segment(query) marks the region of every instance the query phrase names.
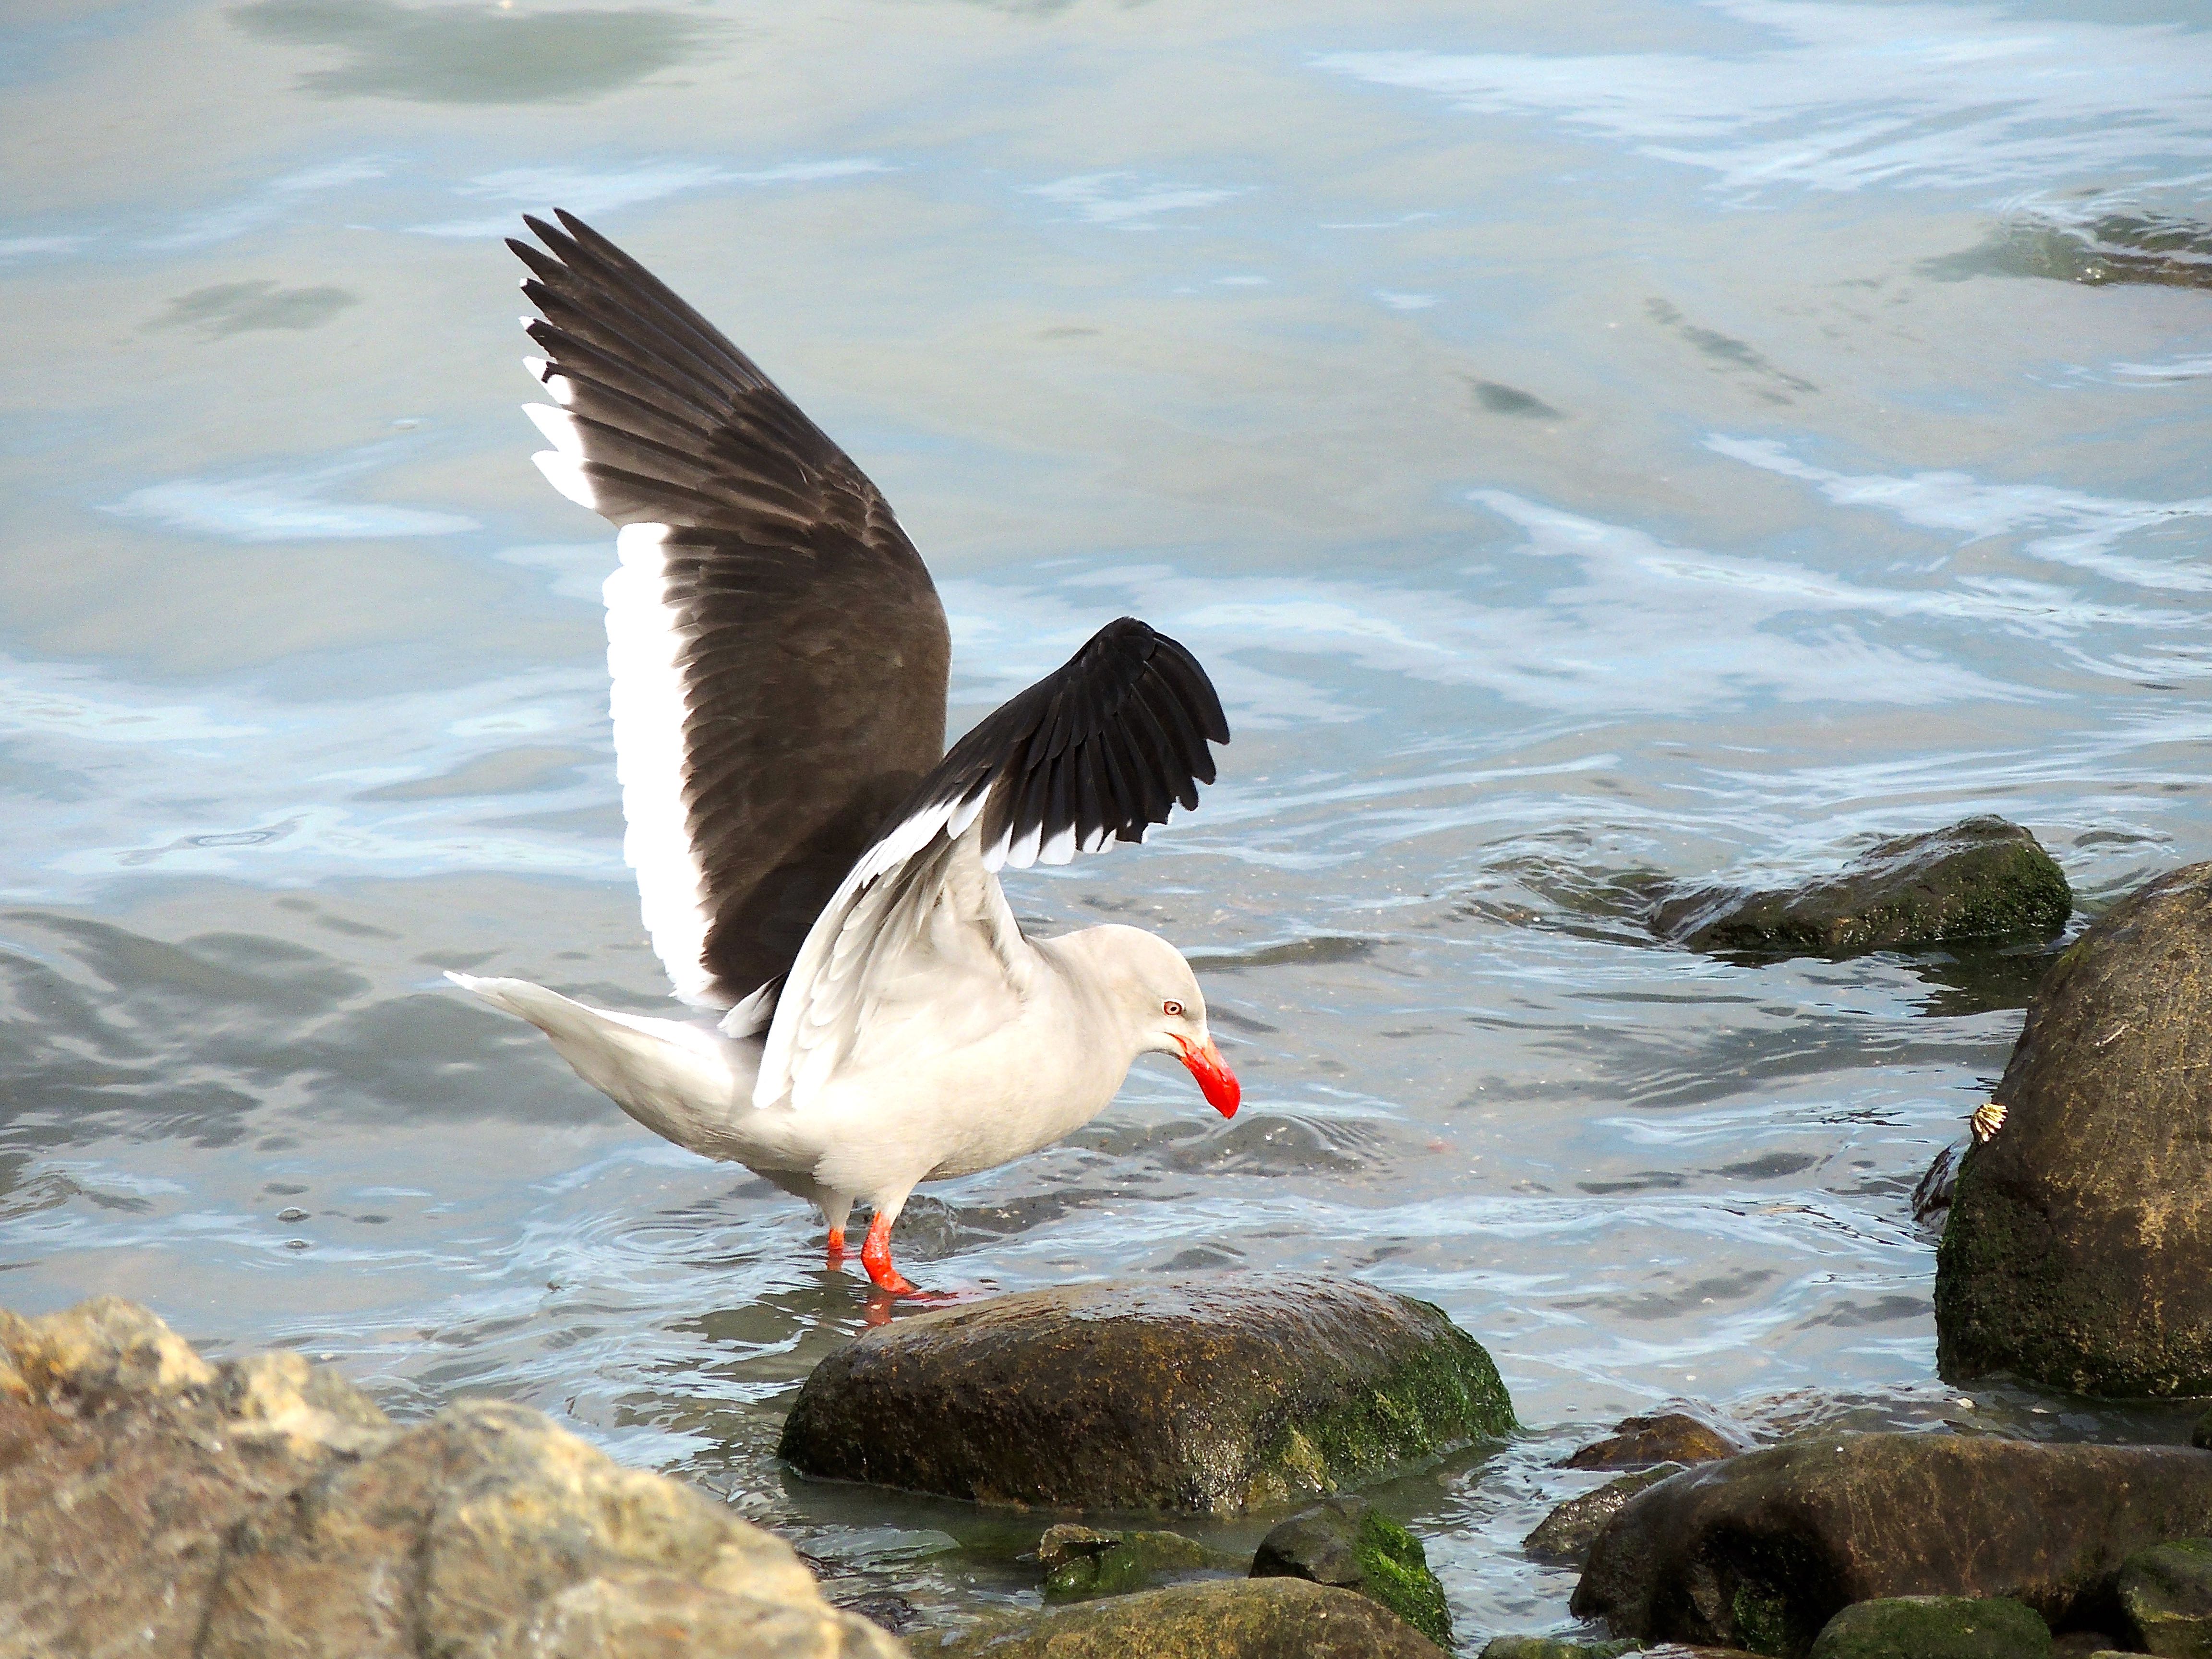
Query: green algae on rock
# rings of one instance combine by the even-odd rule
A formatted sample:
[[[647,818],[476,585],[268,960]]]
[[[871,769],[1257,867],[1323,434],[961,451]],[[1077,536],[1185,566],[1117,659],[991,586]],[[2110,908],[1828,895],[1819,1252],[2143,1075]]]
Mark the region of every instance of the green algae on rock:
[[[1480,1651],[1480,1659],[1619,1659],[1623,1656],[1643,1651],[1644,1644],[1632,1638],[1590,1642],[1536,1636],[1507,1635],[1493,1638]]]
[[[806,1380],[784,1427],[780,1454],[800,1473],[994,1504],[1189,1513],[1245,1513],[1331,1493],[1514,1428],[1510,1401],[1487,1352],[1436,1307],[1343,1278],[1223,1275],[1098,1284],[1010,1296],[902,1318],[830,1355]]]
[[[1837,875],[1788,890],[1757,892],[1708,885],[1665,899],[1651,912],[1650,927],[1662,938],[1700,951],[1784,952],[1839,957],[1885,949],[1909,949],[1963,941],[1996,941],[2053,935],[2063,928],[2072,912],[2072,894],[2062,871],[2027,830],[1998,817],[1981,815],[1940,830],[1887,839],[1852,860]]]
[[[2196,865],[2154,880],[2093,925],[2059,957],[2030,1002],[2025,1023],[1995,1097],[2008,1112],[2001,1131],[1962,1158],[1938,1255],[1935,1298],[1940,1370],[1958,1380],[2002,1370],[2082,1395],[2172,1396],[2212,1393],[2212,865]]]
[[[1251,1577],[1290,1577],[1356,1591],[1379,1601],[1442,1647],[1450,1646],[1450,1620],[1442,1586],[1430,1568],[1419,1539],[1364,1498],[1341,1497],[1328,1500],[1277,1525],[1261,1541],[1250,1569]]]
[[[2172,1540],[2135,1553],[2123,1563],[2118,1582],[2119,1600],[2135,1648],[2166,1659],[2212,1659],[2212,1538]]]
[[[2111,1604],[2120,1561],[2148,1543],[2212,1531],[2212,1454],[2185,1448],[2045,1443],[1939,1434],[1827,1434],[1691,1468],[1633,1496],[1595,1540],[1571,1606],[1577,1617],[1602,1620],[1616,1635],[1739,1646],[1787,1659],[1805,1654],[1827,1621],[1852,1602],[1911,1595],[2014,1595],[2056,1627],[2091,1616]]]
[[[1042,1616],[1006,1619],[969,1633],[911,1641],[918,1659],[1443,1659],[1443,1650],[1386,1609],[1359,1594],[1292,1578],[1212,1581],[1089,1602]]]
[[[1233,1571],[1241,1563],[1177,1533],[1148,1530],[1107,1532],[1066,1522],[1048,1528],[1039,1541],[1037,1556],[1047,1572],[1042,1592],[1047,1602],[1093,1599],[1153,1588],[1163,1577],[1196,1572]]]
[[[1809,1659],[2042,1659],[2052,1650],[2051,1632],[2040,1616],[2021,1602],[2008,1598],[1931,1595],[1886,1598],[1858,1602],[1838,1612],[1822,1630],[1811,1648]]]

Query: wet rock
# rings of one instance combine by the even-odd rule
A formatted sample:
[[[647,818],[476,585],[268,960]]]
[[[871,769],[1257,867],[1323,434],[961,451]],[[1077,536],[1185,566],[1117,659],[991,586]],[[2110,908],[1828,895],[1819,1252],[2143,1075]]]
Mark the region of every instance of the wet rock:
[[[1167,1531],[1103,1532],[1079,1525],[1060,1524],[1048,1528],[1039,1542],[1037,1555],[1047,1571],[1042,1592],[1047,1601],[1081,1600],[1124,1594],[1152,1587],[1161,1577],[1181,1573],[1231,1569],[1240,1564],[1191,1539]]]
[[[2142,1652],[2179,1659],[2212,1659],[2212,1540],[2196,1538],[2160,1543],[2129,1556],[2118,1575],[2119,1601],[2133,1645]]]
[[[808,1377],[784,1428],[780,1452],[799,1472],[989,1503],[1163,1511],[1238,1513],[1328,1493],[1514,1426],[1510,1401],[1487,1353],[1435,1307],[1348,1279],[1231,1274],[1099,1285],[1016,1295],[900,1319],[831,1355]]]
[[[2051,1634],[2040,1616],[2021,1602],[2003,1597],[1977,1598],[1931,1595],[1880,1599],[1856,1603],[1838,1612],[1820,1632],[1810,1650],[1810,1659],[2042,1659],[2052,1652]]]
[[[1996,817],[1971,817],[1948,829],[1886,840],[1848,863],[1836,876],[1787,890],[1749,893],[1709,886],[1665,899],[1652,910],[1650,926],[1662,938],[1697,951],[1778,952],[1837,957],[1954,942],[2047,936],[2063,930],[2072,911],[2070,890],[2063,872],[2027,830]]]
[[[2192,1431],[2191,1444],[2197,1449],[2212,1449],[2212,1409],[2209,1409],[2197,1421]]]
[[[1087,1603],[1036,1619],[1009,1620],[961,1637],[913,1642],[914,1653],[932,1659],[1442,1659],[1441,1649],[1366,1596],[1291,1577],[1195,1583]]]
[[[1681,1411],[1628,1417],[1607,1437],[1583,1446],[1565,1460],[1565,1467],[1581,1468],[1636,1468],[1666,1462],[1686,1464],[1712,1461],[1735,1455],[1744,1449],[1741,1443],[1706,1422]]]
[[[685,1654],[896,1656],[902,1650],[874,1626],[826,1607],[790,1547],[675,1481],[618,1467],[532,1411],[474,1401],[403,1431],[342,1379],[285,1352],[210,1365],[146,1310],[105,1298],[35,1321],[0,1314],[0,1592],[9,1652],[210,1659],[656,1659]]]
[[[2169,215],[2133,211],[2105,214],[2080,222],[2054,222],[2047,219],[2024,217],[2005,225],[1978,248],[1923,262],[1923,270],[1940,280],[1959,280],[1983,274],[2027,276],[2099,286],[2124,283],[2212,288],[2212,226]]]
[[[1450,1620],[1442,1586],[1429,1567],[1420,1540],[1363,1498],[1332,1498],[1275,1526],[1261,1541],[1249,1571],[1252,1578],[1289,1577],[1363,1593],[1391,1610],[1443,1648],[1451,1645]]]
[[[1933,1434],[1822,1435],[1688,1470],[1632,1497],[1596,1540],[1571,1605],[1577,1617],[1602,1619],[1616,1634],[1732,1644],[1772,1655],[1802,1655],[1828,1620],[1852,1602],[1898,1596],[2009,1595],[2028,1604],[2052,1626],[2090,1623],[2112,1601],[2121,1562],[2131,1552],[2159,1540],[2212,1533],[2212,1454],[2184,1448],[2054,1444]]]
[[[1966,1149],[1963,1142],[1943,1147],[1914,1188],[1911,1201],[1912,1218],[1917,1224],[1941,1231],[1955,1195],[1958,1164]]]
[[[1526,1553],[1542,1560],[1579,1563],[1606,1524],[1635,1494],[1680,1471],[1684,1465],[1665,1463],[1623,1475],[1600,1487],[1559,1504],[1522,1542]]]
[[[2024,1027],[1995,1097],[2008,1111],[2002,1129],[1965,1155],[1939,1255],[1935,1303],[1942,1372],[1960,1379],[2001,1369],[2076,1393],[2128,1396],[2212,1394],[2212,1136],[2206,1135],[2206,1079],[2212,1076],[2212,865],[2195,865],[2154,881],[2098,921],[2060,956],[2030,1003]]]

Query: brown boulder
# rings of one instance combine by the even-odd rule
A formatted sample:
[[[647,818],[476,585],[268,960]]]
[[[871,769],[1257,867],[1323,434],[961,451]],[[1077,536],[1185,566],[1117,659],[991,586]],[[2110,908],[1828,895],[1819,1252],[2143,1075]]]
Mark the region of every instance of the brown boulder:
[[[2021,1033],[1995,1096],[2008,1113],[1995,1137],[1965,1153],[1939,1251],[1935,1298],[1940,1369],[1955,1379],[2003,1370],[2077,1393],[2122,1396],[2212,1394],[2212,865],[2196,865],[2154,881],[2098,921],[2058,957],[2031,1000]]]
[[[1802,1655],[1827,1621],[1844,1606],[1876,1598],[2008,1595],[2026,1602],[2054,1627],[2091,1622],[2114,1602],[2118,1572],[2129,1553],[2159,1540],[2212,1532],[2212,1454],[2185,1448],[2042,1443],[1931,1433],[1822,1436],[1682,1471],[1631,1498],[1594,1544],[1571,1604],[1577,1617],[1603,1619],[1617,1635],[1734,1645],[1777,1656]]]
[[[342,1379],[283,1352],[210,1366],[144,1310],[105,1298],[44,1319],[0,1321],[0,1652],[148,1659],[660,1659],[695,1651],[799,1659],[893,1659],[904,1650],[874,1626],[828,1607],[790,1547],[676,1481],[621,1468],[532,1410],[498,1402],[465,1402],[413,1429],[399,1429]]]
[[[1612,1435],[1581,1447],[1565,1460],[1564,1466],[1578,1468],[1637,1468],[1668,1462],[1684,1464],[1712,1461],[1732,1455],[1744,1449],[1741,1443],[1709,1424],[1684,1412],[1672,1412],[1630,1417],[1619,1424]]]

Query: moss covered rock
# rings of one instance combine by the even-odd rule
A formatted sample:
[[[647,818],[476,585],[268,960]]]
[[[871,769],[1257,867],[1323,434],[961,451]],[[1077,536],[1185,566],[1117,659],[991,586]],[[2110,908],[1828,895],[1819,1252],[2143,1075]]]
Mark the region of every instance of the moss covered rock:
[[[2052,1652],[2051,1634],[2041,1617],[2023,1603],[2004,1597],[1976,1598],[1931,1595],[1881,1599],[1857,1603],[1838,1613],[1822,1630],[1811,1648],[1810,1659],[2044,1659]]]
[[[1261,1540],[1250,1569],[1251,1577],[1291,1577],[1357,1591],[1380,1601],[1442,1647],[1451,1641],[1449,1616],[1441,1584],[1429,1567],[1421,1541],[1364,1498],[1335,1498],[1278,1524]]]
[[[1050,1527],[1038,1542],[1038,1559],[1047,1571],[1042,1593],[1047,1602],[1091,1599],[1154,1588],[1162,1579],[1182,1574],[1231,1570],[1239,1565],[1236,1560],[1174,1532],[1146,1530],[1107,1532],[1071,1523]]]
[[[2063,873],[2028,831],[2001,818],[1983,815],[1939,830],[1886,840],[1850,862],[1836,876],[1790,889],[1753,892],[1712,885],[1664,899],[1653,911],[1650,926],[1661,937],[1701,951],[1789,952],[1840,957],[1883,949],[1910,949],[1962,941],[1991,941],[2050,936],[2063,930],[2072,912],[2072,897]]]
[[[2191,1442],[2191,1445],[2199,1449],[2212,1449],[2212,1409],[2209,1409],[2198,1419],[2193,1429]]]
[[[2014,1595],[2056,1627],[2092,1622],[2112,1604],[2121,1562],[2132,1552],[2161,1540],[2212,1532],[2212,1454],[2185,1448],[2057,1444],[1936,1434],[1822,1435],[1689,1469],[1632,1497],[1594,1544],[1571,1606],[1578,1617],[1603,1620],[1616,1635],[1733,1645],[1773,1656],[1802,1656],[1830,1619],[1855,1602],[1914,1595]]]
[[[2133,1643],[2141,1651],[2170,1659],[2212,1659],[2212,1540],[2199,1538],[2164,1542],[2132,1554],[2124,1564],[2118,1577],[2119,1600]]]
[[[1291,1577],[1191,1584],[1093,1602],[1036,1618],[1011,1618],[962,1636],[912,1640],[913,1652],[927,1659],[1444,1659],[1441,1649],[1367,1596]]]
[[[1437,1308],[1350,1279],[1226,1274],[1183,1279],[1103,1284],[1021,1294],[900,1319],[828,1357],[807,1379],[785,1425],[780,1451],[801,1473],[990,1503],[1152,1511],[1239,1513],[1331,1493],[1515,1426],[1509,1397],[1487,1353]]]
[[[2154,881],[2100,920],[2061,954],[2036,993],[1995,1098],[2008,1109],[2002,1129],[1964,1157],[1939,1252],[1935,1300],[1941,1370],[1955,1379],[2004,1370],[2078,1393],[2126,1396],[2212,1394],[2212,865],[2197,865]]]
[[[1644,1644],[1632,1639],[1587,1642],[1537,1636],[1508,1635],[1493,1638],[1480,1651],[1480,1659],[1620,1659],[1620,1656],[1643,1651]]]

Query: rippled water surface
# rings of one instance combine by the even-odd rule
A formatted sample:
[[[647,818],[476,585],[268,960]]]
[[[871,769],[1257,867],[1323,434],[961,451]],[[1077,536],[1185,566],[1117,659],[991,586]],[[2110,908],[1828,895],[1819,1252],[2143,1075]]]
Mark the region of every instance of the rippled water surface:
[[[1126,611],[1185,639],[1212,669],[1237,733],[1219,787],[1148,847],[1010,882],[1025,924],[1140,921],[1191,951],[1249,1104],[1224,1125],[1176,1070],[1145,1064],[1107,1115],[1057,1149],[918,1199],[900,1231],[908,1267],[939,1285],[1014,1288],[1218,1266],[1341,1270],[1438,1302],[1495,1352],[1529,1433],[1387,1488],[1440,1566],[1462,1636],[1564,1624],[1571,1574],[1527,1563],[1516,1541],[1553,1501],[1597,1480],[1552,1462],[1627,1410],[1686,1396],[1753,1427],[1969,1420],[2056,1435],[2136,1432],[2127,1414],[1935,1378],[1931,1245],[1907,1194],[2002,1066],[2036,964],[2014,958],[1731,963],[1656,946],[1637,917],[1655,880],[1819,873],[1873,838],[1991,810],[2032,827],[2094,909],[2154,872],[2211,855],[2212,621],[2212,10],[2118,3],[1073,3],[419,4],[394,0],[27,0],[0,65],[0,279],[11,328],[0,434],[10,486],[0,631],[0,1257],[5,1303],[28,1311],[120,1291],[216,1352],[286,1343],[330,1359],[403,1415],[477,1391],[537,1404],[624,1457],[688,1474],[937,1624],[1035,1595],[1029,1523],[789,1480],[771,1452],[797,1379],[862,1322],[860,1280],[821,1269],[815,1219],[763,1182],[656,1141],[570,1074],[534,1034],[444,988],[442,968],[519,974],[625,1008],[665,997],[622,861],[597,593],[612,536],[536,475],[507,232],[556,204],[599,222],[749,347],[884,487],[934,569],[953,621],[956,730]]]

